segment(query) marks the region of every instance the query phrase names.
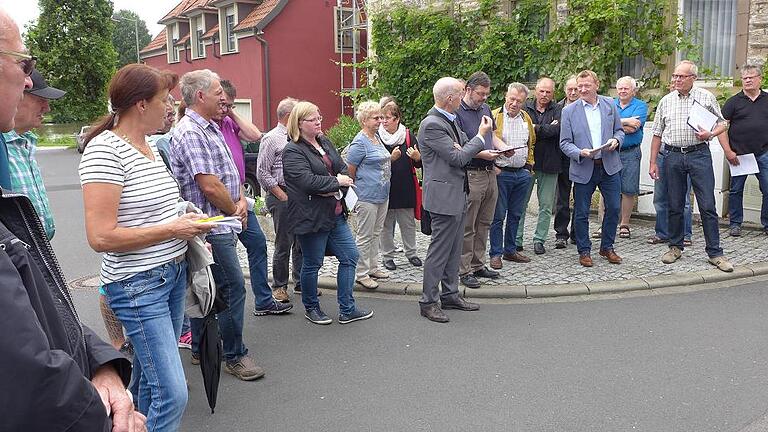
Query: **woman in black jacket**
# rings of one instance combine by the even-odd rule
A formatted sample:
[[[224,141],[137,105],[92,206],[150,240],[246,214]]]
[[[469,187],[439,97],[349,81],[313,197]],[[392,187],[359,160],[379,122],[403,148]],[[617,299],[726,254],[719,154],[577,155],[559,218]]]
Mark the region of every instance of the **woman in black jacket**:
[[[288,198],[288,211],[293,220],[293,231],[300,243],[303,255],[303,262],[301,271],[302,301],[306,310],[305,317],[315,324],[327,325],[333,322],[320,308],[317,296],[317,279],[326,251],[337,258],[339,262],[337,274],[337,294],[339,306],[339,323],[344,324],[373,317],[373,311],[356,308],[353,293],[356,265],[359,256],[353,236],[347,224],[343,190],[353,185],[353,181],[347,174],[347,167],[330,141],[322,135],[322,119],[317,106],[309,102],[303,101],[296,104],[288,118],[288,136],[291,141],[285,148],[283,156],[283,170]]]

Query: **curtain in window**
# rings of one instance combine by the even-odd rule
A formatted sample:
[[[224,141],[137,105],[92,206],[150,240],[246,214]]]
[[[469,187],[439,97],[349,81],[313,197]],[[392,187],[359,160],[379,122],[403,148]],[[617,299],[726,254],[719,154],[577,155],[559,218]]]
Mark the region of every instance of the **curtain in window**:
[[[702,48],[702,58],[698,67],[712,70],[717,75],[731,76],[733,74],[736,34],[737,0],[683,0],[683,15],[687,30],[696,29],[695,40]]]

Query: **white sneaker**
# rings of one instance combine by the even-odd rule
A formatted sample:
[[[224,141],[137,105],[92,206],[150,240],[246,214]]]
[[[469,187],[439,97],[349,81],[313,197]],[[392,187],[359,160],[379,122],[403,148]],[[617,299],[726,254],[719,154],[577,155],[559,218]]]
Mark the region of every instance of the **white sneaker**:
[[[376,270],[370,273],[369,274],[370,277],[377,279],[386,279],[390,277],[390,273],[387,272],[379,269],[376,269]]]
[[[364,277],[366,278],[361,278],[356,280],[356,283],[367,289],[373,290],[374,289],[378,288],[379,285],[376,281],[369,277]]]

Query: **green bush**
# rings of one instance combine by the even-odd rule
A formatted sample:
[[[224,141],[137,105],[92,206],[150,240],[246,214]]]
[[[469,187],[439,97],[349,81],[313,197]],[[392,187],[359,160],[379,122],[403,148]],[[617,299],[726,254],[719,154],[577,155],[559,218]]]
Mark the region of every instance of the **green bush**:
[[[354,137],[361,129],[361,128],[357,120],[350,116],[344,115],[338,118],[338,122],[326,132],[326,135],[337,149],[341,150],[351,142]]]

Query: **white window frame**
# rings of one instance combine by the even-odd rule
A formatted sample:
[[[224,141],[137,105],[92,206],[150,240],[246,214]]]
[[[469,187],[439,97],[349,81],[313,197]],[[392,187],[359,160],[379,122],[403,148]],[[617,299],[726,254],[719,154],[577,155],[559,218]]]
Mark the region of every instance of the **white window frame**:
[[[237,3],[225,6],[219,9],[220,45],[221,55],[236,53],[238,52],[238,39],[236,34],[232,31],[237,25],[239,21]],[[227,16],[233,16],[232,30],[227,27]],[[233,11],[231,15],[227,12]]]
[[[169,64],[176,63],[180,63],[180,55],[178,47],[176,45],[179,39],[179,35],[180,31],[178,22],[174,22],[173,24],[166,26],[167,38],[167,59]]]
[[[205,49],[206,45],[202,37],[205,33],[205,15],[201,14],[190,18],[190,32],[192,56],[193,59],[202,59],[206,57]]]

